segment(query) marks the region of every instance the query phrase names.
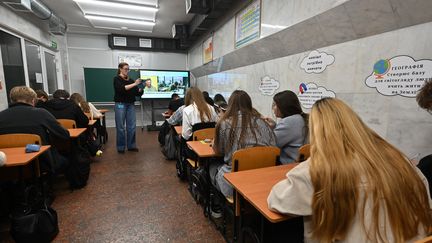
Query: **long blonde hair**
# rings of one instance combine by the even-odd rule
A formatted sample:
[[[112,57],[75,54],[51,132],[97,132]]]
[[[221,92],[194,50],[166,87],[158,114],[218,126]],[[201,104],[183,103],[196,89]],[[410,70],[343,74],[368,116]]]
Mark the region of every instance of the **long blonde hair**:
[[[204,97],[201,91],[196,87],[192,87],[187,90],[185,98],[185,106],[188,106],[195,103],[197,107],[200,117],[201,122],[206,122],[211,121],[212,115],[212,114],[208,105],[204,98]]]
[[[427,189],[406,156],[365,125],[352,109],[339,99],[325,98],[315,103],[310,114],[309,122],[311,150],[310,173],[314,191],[312,203],[312,229],[313,236],[323,242],[331,242],[337,240],[343,240],[346,236],[358,211],[363,222],[363,226],[369,240],[373,242],[388,242],[386,234],[380,229],[383,219],[380,215],[385,215],[388,220],[387,224],[393,235],[395,242],[404,242],[418,235],[419,226],[423,227],[427,233],[432,224]],[[370,207],[371,222],[365,222],[367,200]],[[360,197],[359,186],[364,186],[364,197]]]

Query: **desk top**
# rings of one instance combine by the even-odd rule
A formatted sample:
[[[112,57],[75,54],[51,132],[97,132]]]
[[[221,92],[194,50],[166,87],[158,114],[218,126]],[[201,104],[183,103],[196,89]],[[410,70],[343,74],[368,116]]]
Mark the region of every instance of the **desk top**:
[[[188,141],[187,144],[188,147],[195,152],[198,156],[198,157],[202,158],[215,157],[219,156],[219,155],[215,153],[215,152],[211,146],[211,143],[206,143],[203,141]]]
[[[40,151],[36,152],[29,153],[25,153],[25,147],[5,148],[0,148],[0,151],[4,152],[6,155],[6,162],[4,166],[7,167],[21,166],[26,165],[33,160],[46,151],[50,148],[50,145],[43,145],[45,146],[41,146]]]
[[[268,209],[267,198],[273,186],[280,181],[286,178],[286,173],[297,165],[297,162],[292,164],[269,167],[251,170],[228,173],[224,175],[225,178],[235,189],[238,192],[260,212],[264,216],[271,222],[274,223],[280,222],[289,218],[289,216],[273,212]]]
[[[175,132],[176,130],[177,135],[181,135],[182,133],[182,126],[174,126]]]
[[[73,129],[67,129],[69,132],[71,138],[76,138],[84,132],[86,132],[84,131],[88,128],[75,128]]]
[[[107,109],[99,109],[99,112],[104,113],[109,112],[109,110]]]
[[[98,121],[95,119],[91,120],[89,120],[88,126],[92,126]]]

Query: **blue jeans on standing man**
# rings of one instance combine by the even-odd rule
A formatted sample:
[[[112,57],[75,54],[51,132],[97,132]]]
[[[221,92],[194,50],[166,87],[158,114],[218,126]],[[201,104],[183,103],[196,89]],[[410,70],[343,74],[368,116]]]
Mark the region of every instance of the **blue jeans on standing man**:
[[[136,149],[136,117],[134,103],[127,103],[115,102],[115,115],[116,131],[117,151],[122,151],[126,150],[125,143],[127,139],[127,149]],[[125,132],[125,122],[126,124],[126,135]]]

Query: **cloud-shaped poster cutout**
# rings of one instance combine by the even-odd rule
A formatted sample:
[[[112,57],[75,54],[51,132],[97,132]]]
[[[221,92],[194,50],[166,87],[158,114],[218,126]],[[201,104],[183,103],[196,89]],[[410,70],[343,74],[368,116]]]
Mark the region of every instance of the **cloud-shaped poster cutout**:
[[[312,108],[313,104],[320,99],[330,97],[335,98],[336,96],[335,92],[332,91],[322,86],[318,86],[318,85],[314,83],[310,83],[306,84],[302,82],[299,86],[299,91],[298,96],[299,100],[303,107],[308,109]]]
[[[278,81],[273,78],[270,78],[269,76],[265,76],[261,78],[261,81],[259,87],[260,92],[264,95],[268,95],[270,96],[274,94],[277,89],[279,89],[279,87],[280,85]]]
[[[335,59],[336,58],[332,55],[324,52],[320,52],[316,50],[310,52],[307,57],[304,58],[301,63],[300,66],[306,73],[319,73],[323,72],[326,68],[328,66],[334,63]]]
[[[367,77],[365,82],[368,87],[375,88],[380,93],[387,96],[391,96],[398,95],[406,97],[415,97],[419,89],[421,88],[425,81],[432,80],[432,60],[425,59],[416,61],[411,56],[398,56],[388,59],[381,59],[374,63],[371,75]]]

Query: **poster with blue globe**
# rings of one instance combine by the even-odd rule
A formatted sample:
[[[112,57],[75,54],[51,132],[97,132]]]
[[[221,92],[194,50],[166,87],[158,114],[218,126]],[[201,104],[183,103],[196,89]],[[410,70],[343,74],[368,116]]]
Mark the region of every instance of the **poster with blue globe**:
[[[398,95],[406,97],[415,97],[418,91],[426,81],[432,80],[432,60],[426,59],[416,60],[409,56],[396,56],[389,59],[381,59],[376,61],[373,66],[371,75],[367,77],[365,82],[368,87],[375,88],[380,93],[387,96],[393,96]]]

